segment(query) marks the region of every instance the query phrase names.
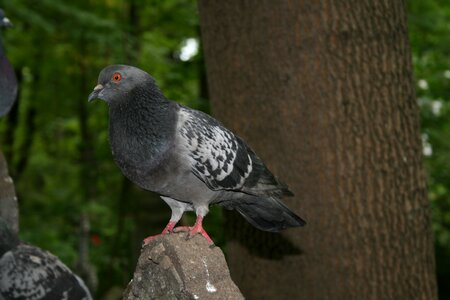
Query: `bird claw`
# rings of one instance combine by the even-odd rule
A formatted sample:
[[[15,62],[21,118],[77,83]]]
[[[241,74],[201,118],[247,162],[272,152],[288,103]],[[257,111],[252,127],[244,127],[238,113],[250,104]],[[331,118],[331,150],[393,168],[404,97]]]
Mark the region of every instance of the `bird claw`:
[[[211,238],[209,236],[205,231],[199,231],[194,229],[190,229],[192,230],[189,230],[185,237],[186,242],[187,241],[191,239],[197,235],[198,234],[202,235],[207,241],[210,245],[209,246],[211,249],[215,247],[215,245]]]
[[[142,241],[142,243],[141,247],[143,247],[149,244],[152,240],[156,239],[156,237],[160,236],[160,234],[158,235],[150,236],[146,238]]]
[[[187,240],[192,238],[193,237],[198,234],[202,235],[207,241],[210,245],[214,245],[214,243],[207,233],[206,232],[202,227],[194,226],[194,228],[193,226],[189,232],[188,232],[187,236]]]
[[[189,232],[192,228],[188,226],[179,226],[173,229],[174,234],[175,233],[182,232],[187,232],[185,231]]]
[[[171,230],[170,231],[174,233],[183,232],[187,232],[187,234],[184,240],[188,240],[192,238],[197,234],[201,234],[207,241],[210,245],[210,246],[215,244],[203,228],[202,225],[202,218],[198,217],[195,224],[191,227],[187,226],[180,226],[176,227]],[[164,230],[163,233],[161,234],[164,234]]]
[[[143,240],[143,245],[141,246],[145,246],[152,241],[158,237],[163,235],[170,234],[174,231],[174,227],[176,223],[177,222],[170,221],[169,222],[162,232],[159,234],[151,236],[148,237]]]
[[[143,242],[142,246],[146,246],[148,244],[152,241],[161,236],[168,234],[168,235],[172,233],[172,231],[166,230],[161,233],[156,235],[150,236],[144,239]]]
[[[196,233],[192,233],[193,227],[185,226],[181,226],[174,228],[173,232],[175,233],[182,232],[187,232],[185,239],[186,241],[190,239],[195,236]]]

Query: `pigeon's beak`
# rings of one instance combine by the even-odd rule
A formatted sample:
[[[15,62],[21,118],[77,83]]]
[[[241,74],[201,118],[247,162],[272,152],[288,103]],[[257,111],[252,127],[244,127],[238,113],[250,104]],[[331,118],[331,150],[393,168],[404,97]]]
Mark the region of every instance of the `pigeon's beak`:
[[[1,25],[3,25],[3,27],[12,27],[13,25],[11,21],[6,17],[4,17],[1,21]]]
[[[93,91],[91,93],[88,98],[88,102],[90,102],[95,99],[99,97],[99,94],[103,89],[104,88],[103,85],[99,84],[95,86]]]

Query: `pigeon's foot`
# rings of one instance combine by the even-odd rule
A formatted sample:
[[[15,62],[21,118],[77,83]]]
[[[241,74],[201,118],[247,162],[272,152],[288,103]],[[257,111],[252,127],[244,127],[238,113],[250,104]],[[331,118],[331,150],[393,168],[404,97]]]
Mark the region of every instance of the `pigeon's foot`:
[[[161,233],[156,235],[150,236],[146,238],[143,240],[143,244],[144,246],[148,244],[151,241],[155,239],[160,236],[173,232],[173,230],[177,222],[171,221],[169,221],[169,222]]]
[[[197,234],[201,234],[207,241],[210,245],[210,246],[215,244],[214,243],[202,226],[203,217],[199,216],[198,215],[195,223],[194,226],[190,227],[186,226],[181,226],[177,227],[172,231],[175,232],[180,232],[187,231],[188,233],[185,239],[189,239],[193,237]]]
[[[173,229],[174,234],[175,233],[182,232],[188,232],[190,231],[192,227],[186,226],[179,226]]]

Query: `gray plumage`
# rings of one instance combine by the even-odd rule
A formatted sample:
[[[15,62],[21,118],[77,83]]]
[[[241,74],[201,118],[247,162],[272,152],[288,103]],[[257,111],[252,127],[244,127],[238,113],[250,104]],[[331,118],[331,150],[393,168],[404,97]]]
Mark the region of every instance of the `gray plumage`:
[[[10,110],[13,105],[17,95],[17,80],[12,66],[8,60],[4,51],[2,43],[1,36],[0,37],[0,117],[6,115]],[[0,29],[5,27],[9,27],[12,25],[8,18],[5,16],[4,12],[0,8]]]
[[[283,195],[292,195],[286,185],[277,180],[251,148],[218,121],[206,114],[186,107],[166,99],[151,76],[138,68],[122,65],[112,65],[102,70],[99,76],[98,84],[89,97],[89,101],[98,98],[107,102],[109,107],[109,139],[114,159],[126,177],[143,188],[161,194],[162,198],[172,209],[171,222],[177,223],[184,211],[193,210],[201,217],[207,215],[209,204],[218,204],[230,209],[235,209],[247,219],[253,226],[266,231],[277,231],[290,227],[301,226],[306,223],[282,203],[280,199]]]
[[[92,298],[87,288],[82,280],[77,276],[55,256],[48,252],[34,246],[21,242],[16,235],[13,234],[4,221],[0,218],[0,299],[30,300],[47,299],[86,300],[91,300]]]

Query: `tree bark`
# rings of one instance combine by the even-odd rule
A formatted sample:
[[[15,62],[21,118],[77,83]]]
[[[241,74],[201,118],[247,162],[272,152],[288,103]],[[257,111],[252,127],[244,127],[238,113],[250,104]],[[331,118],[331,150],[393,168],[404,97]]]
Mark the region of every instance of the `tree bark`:
[[[227,217],[230,238],[227,251],[232,276],[247,299],[436,299],[434,256],[425,178],[422,163],[421,144],[404,1],[391,0],[331,1],[256,1],[214,1],[200,0],[199,5],[209,87],[213,114],[246,140],[274,172],[291,187],[296,196],[284,199],[287,205],[308,221],[306,227],[286,231],[279,235],[262,233],[250,228],[241,217],[233,215]]]

